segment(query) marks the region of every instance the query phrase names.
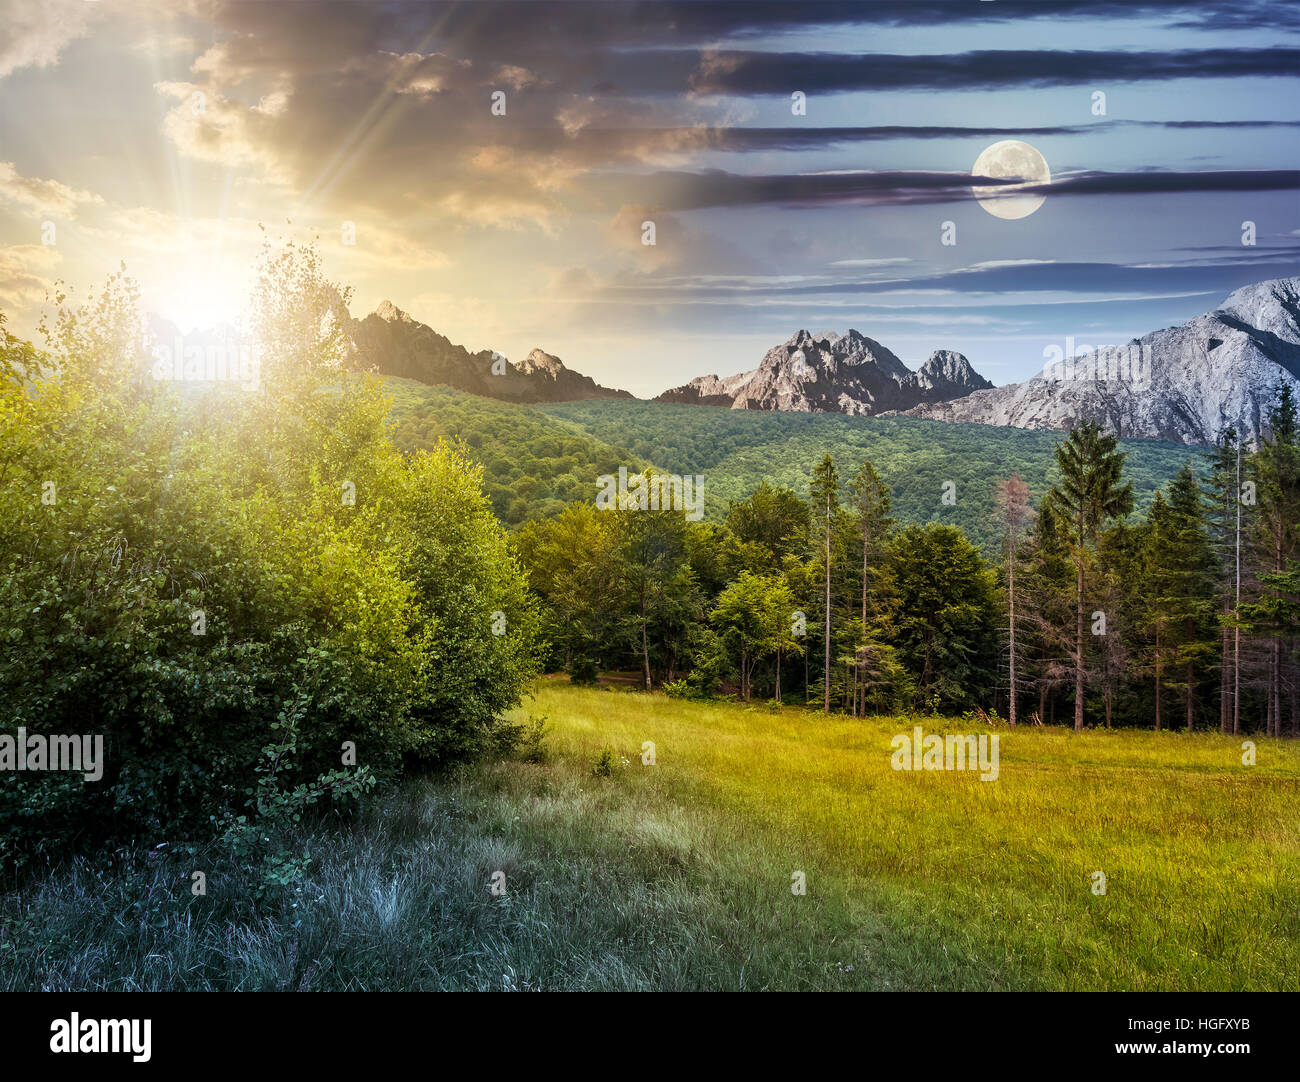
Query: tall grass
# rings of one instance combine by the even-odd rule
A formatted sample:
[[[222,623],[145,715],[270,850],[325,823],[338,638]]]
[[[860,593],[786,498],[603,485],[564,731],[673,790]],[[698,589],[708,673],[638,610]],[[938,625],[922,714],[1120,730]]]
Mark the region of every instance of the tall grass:
[[[419,780],[369,804],[354,822],[321,821],[302,829],[314,862],[301,888],[256,907],[256,873],[219,854],[151,858],[143,849],[77,858],[0,897],[0,987],[8,989],[682,989],[1296,988],[1300,960],[1300,748],[1257,738],[1257,766],[1242,766],[1240,741],[1209,734],[1002,729],[1000,780],[982,783],[974,772],[894,772],[889,739],[914,723],[897,719],[857,720],[731,704],[704,704],[543,681],[525,711],[551,718],[548,761],[491,764],[453,777]],[[925,720],[926,731],[974,732],[965,722]],[[592,765],[606,747],[615,753],[611,776],[593,775]],[[190,872],[208,874],[207,896],[190,895]],[[654,742],[657,765],[641,765],[642,742]],[[806,875],[806,896],[790,891],[795,871]],[[1106,894],[1093,894],[1093,872],[1106,873]],[[504,872],[505,895],[489,891],[495,872]]]

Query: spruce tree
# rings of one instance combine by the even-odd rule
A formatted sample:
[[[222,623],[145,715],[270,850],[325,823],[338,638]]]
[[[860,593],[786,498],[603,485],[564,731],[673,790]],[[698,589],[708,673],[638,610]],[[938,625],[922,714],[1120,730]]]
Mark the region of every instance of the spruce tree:
[[[819,520],[819,532],[821,536],[824,582],[823,634],[824,638],[823,676],[824,688],[824,712],[829,713],[831,693],[831,653],[833,536],[842,512],[839,497],[840,486],[838,473],[830,453],[826,453],[814,471],[811,487],[812,514]]]
[[[1126,516],[1133,507],[1133,487],[1122,480],[1124,453],[1118,450],[1118,437],[1103,433],[1095,422],[1084,422],[1055,447],[1055,458],[1062,478],[1053,489],[1053,496],[1063,517],[1068,523],[1072,559],[1076,575],[1076,627],[1074,655],[1075,706],[1074,727],[1077,732],[1083,728],[1085,684],[1085,633],[1084,606],[1087,563],[1099,532],[1109,521]]]

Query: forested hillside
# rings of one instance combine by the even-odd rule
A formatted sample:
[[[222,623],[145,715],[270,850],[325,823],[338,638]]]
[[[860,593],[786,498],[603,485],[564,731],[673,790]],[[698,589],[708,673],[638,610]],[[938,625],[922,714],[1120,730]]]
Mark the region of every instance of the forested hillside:
[[[473,458],[484,466],[483,486],[499,519],[514,527],[527,520],[555,516],[570,502],[592,500],[597,476],[616,472],[620,466],[639,471],[648,463],[625,449],[602,442],[567,420],[546,415],[535,408],[487,399],[443,386],[431,387],[405,379],[390,379],[386,382],[393,398],[394,440],[403,451],[431,451],[440,439],[463,440]]]
[[[607,400],[528,407],[492,401],[442,387],[430,388],[407,380],[390,380],[398,446],[410,450],[431,448],[439,438],[462,438],[485,468],[484,484],[497,514],[510,526],[557,514],[567,502],[592,500],[598,476],[625,466],[634,471],[650,464],[671,474],[703,474],[705,519],[722,523],[731,502],[746,499],[762,481],[807,496],[811,468],[828,451],[838,462],[870,458],[891,490],[894,515],[900,523],[942,522],[958,526],[989,558],[997,555],[1000,533],[994,518],[994,480],[1019,472],[1037,498],[1056,478],[1052,452],[1060,433],[937,422],[905,417],[864,418],[839,415],[740,411],[635,401]],[[1197,450],[1180,444],[1135,439],[1124,443],[1126,476],[1134,486],[1137,512],[1144,513],[1156,490],[1169,482]]]
[[[942,522],[958,526],[990,557],[997,552],[999,532],[993,520],[995,479],[1019,472],[1036,498],[1056,480],[1052,450],[1061,438],[1061,433],[969,424],[950,424],[905,417],[850,417],[842,415],[749,411],[624,401],[556,404],[542,407],[547,414],[577,423],[594,437],[627,448],[672,473],[705,475],[706,519],[721,522],[731,501],[745,499],[763,480],[806,496],[811,468],[827,452],[838,462],[870,459],[891,491],[894,515],[900,523]],[[1166,484],[1199,449],[1162,441],[1123,441],[1126,476],[1135,487],[1137,511],[1144,512],[1156,490]],[[950,503],[944,503],[946,481],[952,483]]]

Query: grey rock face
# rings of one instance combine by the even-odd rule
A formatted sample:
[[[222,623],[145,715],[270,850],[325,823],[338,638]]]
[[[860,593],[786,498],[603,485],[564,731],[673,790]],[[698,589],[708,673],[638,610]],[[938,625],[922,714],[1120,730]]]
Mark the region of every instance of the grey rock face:
[[[1098,350],[1048,365],[1041,375],[1024,382],[976,392],[958,399],[927,404],[906,411],[912,415],[952,421],[1062,430],[1088,419],[1121,436],[1159,438],[1190,443],[1212,443],[1226,426],[1235,425],[1248,438],[1258,438],[1278,383],[1288,383],[1300,393],[1300,277],[1260,282],[1231,293],[1220,308],[1181,325],[1150,333],[1121,347]]]
[[[842,336],[829,331],[816,335],[800,329],[792,338],[768,351],[756,369],[725,378],[709,375],[662,393],[655,401],[724,406],[735,409],[838,412],[853,415],[868,415],[909,408],[917,404],[993,386],[977,374],[962,355],[945,351],[935,352],[920,370],[913,372],[880,343],[852,329]]]

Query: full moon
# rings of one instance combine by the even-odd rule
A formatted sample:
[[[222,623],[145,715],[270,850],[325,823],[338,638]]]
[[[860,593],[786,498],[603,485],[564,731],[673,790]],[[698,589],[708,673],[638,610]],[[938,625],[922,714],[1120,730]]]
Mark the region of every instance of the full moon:
[[[1003,140],[988,147],[979,155],[972,169],[972,176],[1015,179],[1025,183],[993,186],[973,186],[973,193],[985,210],[996,217],[1009,220],[1024,218],[1036,211],[1045,202],[1045,196],[1040,194],[1013,194],[1030,185],[1051,184],[1051,175],[1045,159],[1033,146],[1018,140]]]

